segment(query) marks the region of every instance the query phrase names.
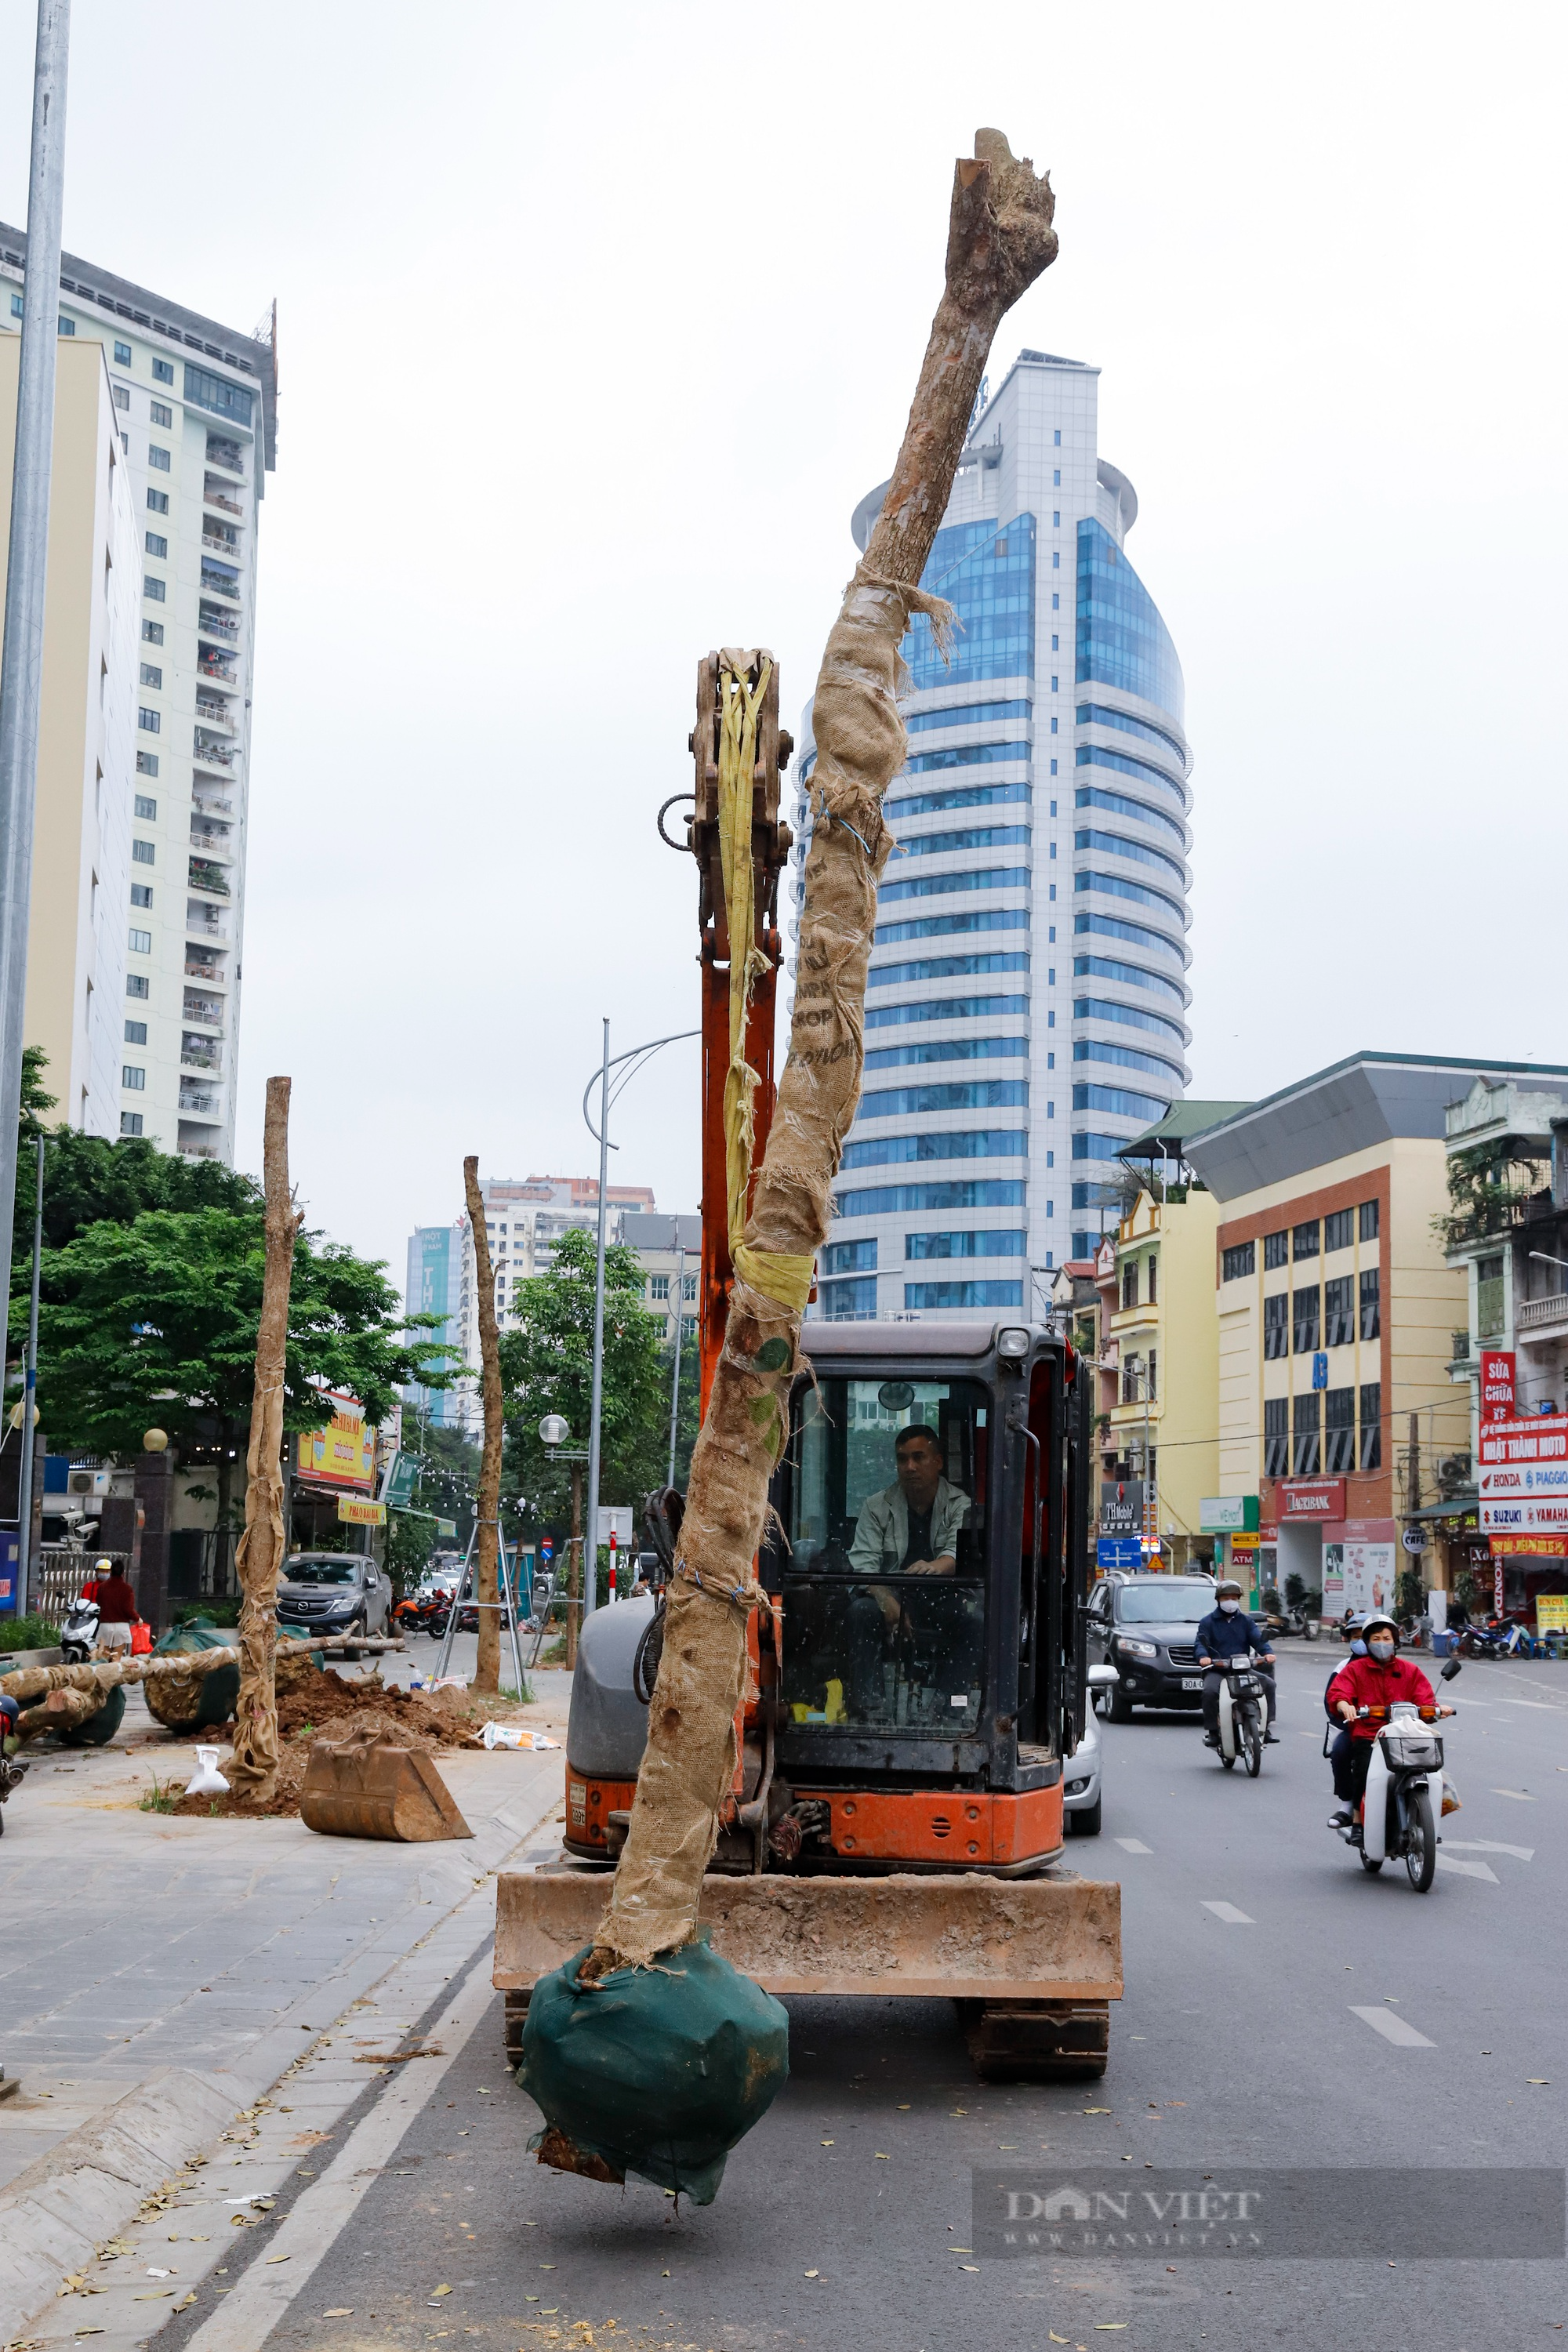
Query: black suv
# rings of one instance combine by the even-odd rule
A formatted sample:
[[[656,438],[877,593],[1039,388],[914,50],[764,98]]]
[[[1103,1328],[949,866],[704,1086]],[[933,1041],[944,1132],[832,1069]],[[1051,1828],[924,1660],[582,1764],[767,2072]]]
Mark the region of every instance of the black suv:
[[[1195,1663],[1196,1625],[1215,1606],[1213,1580],[1154,1573],[1133,1576],[1121,1583],[1099,1585],[1091,1597],[1088,1613],[1089,1663],[1106,1661],[1116,1668],[1119,1679],[1110,1696],[1110,1717],[1118,1723],[1131,1720],[1134,1705],[1192,1709],[1201,1705],[1203,1676]]]

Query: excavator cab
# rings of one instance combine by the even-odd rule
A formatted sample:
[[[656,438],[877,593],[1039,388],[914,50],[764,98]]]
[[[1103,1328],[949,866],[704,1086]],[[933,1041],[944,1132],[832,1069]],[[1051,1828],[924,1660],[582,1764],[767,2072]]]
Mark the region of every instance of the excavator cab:
[[[759,1577],[774,1600],[778,1641],[774,1771],[808,1829],[801,1861],[837,1868],[892,1864],[1029,1873],[1060,1850],[1062,1765],[1081,1735],[1086,1700],[1082,1605],[1087,1597],[1089,1384],[1068,1342],[1037,1325],[806,1322],[801,1339],[807,1360],[793,1392],[790,1439],[775,1476]]]

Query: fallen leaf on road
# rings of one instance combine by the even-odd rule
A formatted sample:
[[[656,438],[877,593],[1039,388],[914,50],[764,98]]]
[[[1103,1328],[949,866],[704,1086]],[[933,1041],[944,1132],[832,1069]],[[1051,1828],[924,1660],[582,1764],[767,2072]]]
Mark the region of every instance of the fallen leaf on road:
[[[1113,2332],[1126,2329],[1129,2323],[1096,2323],[1096,2332]]]
[[[197,2299],[195,2292],[192,2290],[179,2302],[174,2305],[173,2309],[176,2312],[181,2312],[194,2305]]]
[[[817,2269],[812,2269],[805,2272],[804,2275],[809,2279],[816,2279],[819,2277],[820,2273]]]
[[[353,2315],[353,2307],[331,2307],[322,2314],[322,2317],[332,2317]]]
[[[267,2258],[267,2263],[271,2264],[285,2263],[292,2258],[287,2253],[281,2253]]]
[[[821,2141],[820,2145],[826,2147],[832,2147],[837,2143],[832,2139],[825,2139]]]
[[[1528,2086],[1550,2086],[1549,2078],[1526,2078]]]
[[[166,2288],[161,2288],[138,2294],[133,2299],[138,2300],[150,2300],[162,2299],[171,2294],[173,2290]]]
[[[1090,2107],[1080,2111],[1086,2115],[1108,2115],[1114,2112],[1108,2107]]]
[[[891,2160],[889,2156],[884,2152],[875,2151],[876,2160]]]
[[[963,2263],[960,2265],[961,2270],[966,2273],[977,2274],[980,2266],[971,2263]]]
[[[1064,2345],[1068,2343],[1069,2339],[1056,2335],[1054,2331],[1048,2331],[1050,2341]]]
[[[902,2112],[906,2112],[910,2111],[911,2103],[900,2103],[898,2111]]]
[[[448,2295],[452,2291],[450,2284],[443,2284],[437,2286],[433,2291],[433,2295],[437,2297],[443,2297]]]

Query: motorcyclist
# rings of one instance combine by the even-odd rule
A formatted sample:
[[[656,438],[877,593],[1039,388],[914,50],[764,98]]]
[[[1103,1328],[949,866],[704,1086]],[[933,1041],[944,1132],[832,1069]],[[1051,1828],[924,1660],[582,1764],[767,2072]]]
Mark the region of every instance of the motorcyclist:
[[[1388,1720],[1388,1710],[1395,1702],[1408,1702],[1444,1717],[1454,1712],[1450,1706],[1437,1702],[1427,1676],[1412,1661],[1399,1656],[1396,1622],[1386,1612],[1373,1611],[1363,1619],[1361,1629],[1366,1646],[1366,1656],[1352,1656],[1330,1685],[1326,1702],[1343,1726],[1330,1749],[1335,1792],[1342,1801],[1331,1825],[1349,1828],[1364,1790],[1374,1740]]]
[[[1266,1737],[1268,1743],[1278,1744],[1275,1724],[1277,1706],[1273,1670],[1275,1660],[1268,1636],[1241,1608],[1241,1586],[1233,1580],[1222,1580],[1216,1587],[1216,1607],[1197,1624],[1194,1648],[1196,1663],[1205,1670],[1202,1702],[1205,1745],[1214,1748],[1219,1745],[1218,1714],[1221,1676],[1214,1661],[1258,1654],[1261,1662],[1258,1671],[1267,1686],[1268,1720]]]

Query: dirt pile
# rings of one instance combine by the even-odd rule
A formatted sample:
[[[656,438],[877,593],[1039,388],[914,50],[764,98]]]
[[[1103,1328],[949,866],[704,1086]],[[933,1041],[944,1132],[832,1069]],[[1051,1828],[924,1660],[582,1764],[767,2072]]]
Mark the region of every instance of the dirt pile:
[[[339,1740],[356,1731],[392,1737],[397,1744],[432,1753],[478,1746],[477,1729],[488,1711],[461,1690],[447,1690],[427,1696],[385,1686],[378,1672],[352,1682],[302,1656],[279,1660],[277,1669],[280,1766],[273,1798],[264,1804],[224,1797],[180,1796],[173,1809],[177,1815],[258,1818],[297,1816],[311,1744],[316,1737]]]

